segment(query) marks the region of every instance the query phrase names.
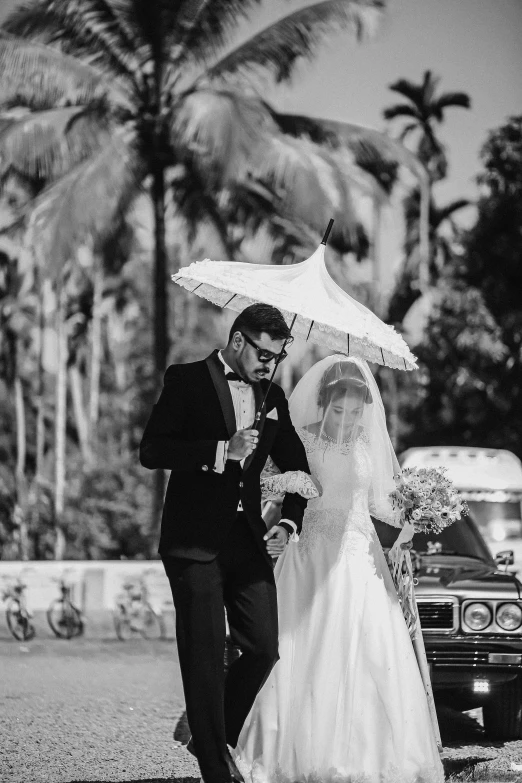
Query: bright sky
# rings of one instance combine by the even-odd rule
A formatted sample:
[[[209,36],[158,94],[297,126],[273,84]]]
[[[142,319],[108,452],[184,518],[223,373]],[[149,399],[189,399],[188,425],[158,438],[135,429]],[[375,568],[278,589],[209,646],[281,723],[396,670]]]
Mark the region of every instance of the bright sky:
[[[425,69],[431,69],[441,77],[441,90],[446,91],[464,90],[472,97],[472,110],[453,109],[449,113],[439,136],[448,144],[451,164],[448,180],[439,186],[438,194],[441,201],[462,196],[472,198],[477,194],[472,179],[480,169],[478,155],[488,130],[500,125],[511,114],[522,112],[522,0],[388,0],[388,15],[375,41],[358,46],[345,35],[335,36],[324,45],[315,60],[300,67],[292,85],[272,89],[266,97],[278,107],[287,111],[347,120],[382,128],[382,108],[397,101],[387,86],[401,76],[419,82]],[[264,0],[261,9],[254,14],[244,33],[250,33],[304,4],[303,0]],[[0,22],[9,10],[17,4],[17,0],[0,0]]]
[[[387,88],[389,84],[402,77],[419,83],[425,70],[430,69],[441,77],[440,90],[445,91],[466,91],[472,98],[472,110],[456,109],[448,111],[439,136],[448,145],[450,161],[449,179],[440,185],[437,194],[441,201],[462,197],[473,198],[476,194],[473,179],[480,168],[479,151],[489,130],[504,122],[508,115],[522,112],[522,0],[389,0],[387,16],[375,40],[356,46],[344,34],[331,39],[311,64],[305,63],[291,86],[276,88],[268,98],[280,108],[290,112],[311,114],[383,128],[382,109],[401,100]],[[282,0],[266,0],[262,21],[265,25],[290,7],[303,6],[302,2],[286,2]]]

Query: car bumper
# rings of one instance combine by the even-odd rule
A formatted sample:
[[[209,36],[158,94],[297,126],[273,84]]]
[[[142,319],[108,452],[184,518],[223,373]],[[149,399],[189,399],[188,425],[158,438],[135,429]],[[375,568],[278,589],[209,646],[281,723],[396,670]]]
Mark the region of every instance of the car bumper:
[[[467,691],[476,691],[479,687],[479,680],[490,684],[507,682],[516,678],[522,671],[522,638],[484,638],[484,636],[467,636],[435,637],[431,635],[424,638],[433,687],[435,691],[439,690],[460,688]]]

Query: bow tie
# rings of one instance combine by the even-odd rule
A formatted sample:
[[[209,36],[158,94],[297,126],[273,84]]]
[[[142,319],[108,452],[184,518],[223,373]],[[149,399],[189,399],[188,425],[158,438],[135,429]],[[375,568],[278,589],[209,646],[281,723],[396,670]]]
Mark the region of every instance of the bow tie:
[[[232,372],[227,372],[229,373],[226,373],[225,377],[227,381],[236,381],[244,383],[248,385],[248,383],[236,373]]]

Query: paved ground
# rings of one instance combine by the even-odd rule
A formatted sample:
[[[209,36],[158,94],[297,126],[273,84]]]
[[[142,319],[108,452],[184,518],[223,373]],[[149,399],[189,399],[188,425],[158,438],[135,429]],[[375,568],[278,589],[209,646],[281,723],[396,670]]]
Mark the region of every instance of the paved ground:
[[[12,783],[80,783],[86,781],[148,781],[152,783],[197,783],[199,776],[197,765],[181,744],[188,739],[179,671],[173,640],[149,642],[137,639],[122,644],[105,633],[105,639],[86,638],[69,642],[50,639],[42,629],[40,637],[25,645],[9,639],[0,627],[0,781]],[[455,780],[513,781],[522,779],[522,772],[510,770],[512,762],[522,764],[522,742],[493,746],[485,742],[480,724],[473,718],[445,710],[440,715],[448,776]],[[172,739],[173,730],[178,741]]]

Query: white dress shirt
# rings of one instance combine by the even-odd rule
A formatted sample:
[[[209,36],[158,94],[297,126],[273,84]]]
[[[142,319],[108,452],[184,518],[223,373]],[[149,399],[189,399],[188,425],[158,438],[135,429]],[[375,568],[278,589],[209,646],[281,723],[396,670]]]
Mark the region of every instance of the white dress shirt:
[[[255,398],[252,386],[242,381],[228,380],[229,387],[231,394],[235,415],[236,425],[237,430],[248,429],[252,428],[255,420]],[[215,472],[220,473],[224,471],[227,458],[228,441],[219,441],[217,446],[215,463],[213,468]],[[218,357],[224,367],[225,374],[230,372],[234,372],[227,364],[222,356],[222,352],[218,351]],[[290,525],[295,533],[292,537],[298,539],[296,532],[297,528],[293,520],[283,519],[281,521]],[[242,510],[242,505],[240,501],[238,511]],[[245,459],[239,462],[243,466]]]

